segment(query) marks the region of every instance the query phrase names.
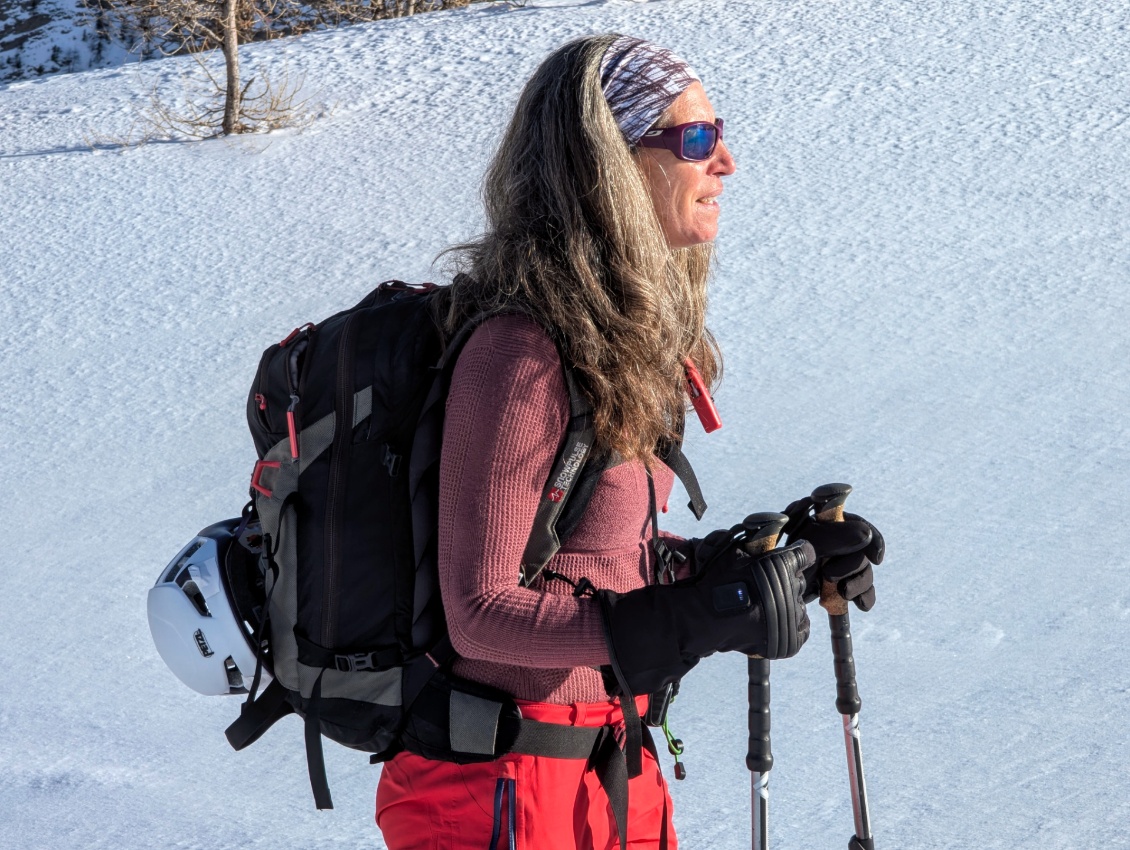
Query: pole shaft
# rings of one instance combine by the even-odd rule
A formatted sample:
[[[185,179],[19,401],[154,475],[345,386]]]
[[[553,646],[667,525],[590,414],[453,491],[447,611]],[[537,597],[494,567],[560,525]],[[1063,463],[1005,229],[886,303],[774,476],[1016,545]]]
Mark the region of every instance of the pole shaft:
[[[842,716],[856,837],[865,840],[872,838],[860,739],[859,716],[861,704],[856,683],[849,616],[845,615],[829,615],[837,692],[836,707]]]
[[[770,660],[761,658],[749,658],[747,663],[748,679],[748,726],[749,734],[746,764],[751,773],[751,830],[753,850],[768,850],[768,840],[769,772],[773,764],[770,730],[771,726],[770,701]]]
[[[751,790],[751,804],[753,847],[757,850],[763,850],[768,847],[768,799],[768,774],[755,771],[752,775]]]

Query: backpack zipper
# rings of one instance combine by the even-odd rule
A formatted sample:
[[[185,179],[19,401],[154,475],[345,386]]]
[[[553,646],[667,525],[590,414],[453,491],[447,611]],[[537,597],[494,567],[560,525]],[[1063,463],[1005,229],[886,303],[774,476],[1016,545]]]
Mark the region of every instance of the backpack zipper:
[[[323,584],[321,645],[326,648],[335,648],[337,608],[335,602],[337,593],[341,558],[339,541],[342,531],[343,512],[341,508],[345,498],[346,473],[348,469],[352,439],[353,401],[353,353],[358,313],[351,314],[346,321],[338,347],[337,378],[335,393],[335,429],[328,485],[329,495],[326,512],[325,535],[325,563]]]
[[[286,375],[287,388],[290,402],[286,412],[286,420],[290,451],[292,459],[297,459],[299,455],[299,448],[297,428],[297,409],[300,402],[299,389],[301,369],[300,362],[309,344],[309,329],[305,327],[295,333],[302,335],[288,356]]]

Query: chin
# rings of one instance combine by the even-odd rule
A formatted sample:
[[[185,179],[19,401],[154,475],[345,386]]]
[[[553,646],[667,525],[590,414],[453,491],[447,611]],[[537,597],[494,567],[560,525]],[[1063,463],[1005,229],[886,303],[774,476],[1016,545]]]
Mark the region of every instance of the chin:
[[[691,248],[700,245],[712,243],[716,240],[717,230],[699,233],[682,235],[678,240],[673,242],[669,239],[669,244],[675,249]]]

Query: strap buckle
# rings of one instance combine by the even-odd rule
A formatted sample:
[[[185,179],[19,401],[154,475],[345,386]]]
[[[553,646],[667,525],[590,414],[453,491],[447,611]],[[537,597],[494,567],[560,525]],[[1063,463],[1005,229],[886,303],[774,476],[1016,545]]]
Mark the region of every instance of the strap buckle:
[[[399,473],[401,461],[401,455],[394,452],[389,444],[384,444],[384,452],[383,463],[387,470],[390,477],[396,477]]]
[[[335,654],[334,659],[336,669],[341,672],[372,671],[378,669],[375,660],[374,653],[354,653],[352,654]]]
[[[659,538],[652,538],[652,547],[657,559],[657,580],[659,584],[671,584],[676,580],[675,565],[685,563],[687,559],[686,555],[669,547]]]

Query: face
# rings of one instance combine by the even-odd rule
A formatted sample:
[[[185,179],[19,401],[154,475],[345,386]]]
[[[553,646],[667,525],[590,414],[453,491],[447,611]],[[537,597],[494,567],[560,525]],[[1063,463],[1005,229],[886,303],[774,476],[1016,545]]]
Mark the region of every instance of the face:
[[[638,147],[639,160],[657,213],[670,248],[677,249],[714,241],[717,234],[720,209],[718,199],[723,190],[721,178],[735,172],[735,163],[723,141],[719,140],[711,157],[703,161],[683,161],[667,149]],[[695,82],[679,96],[654,126],[663,128],[696,121],[714,121],[716,116],[701,83]]]

